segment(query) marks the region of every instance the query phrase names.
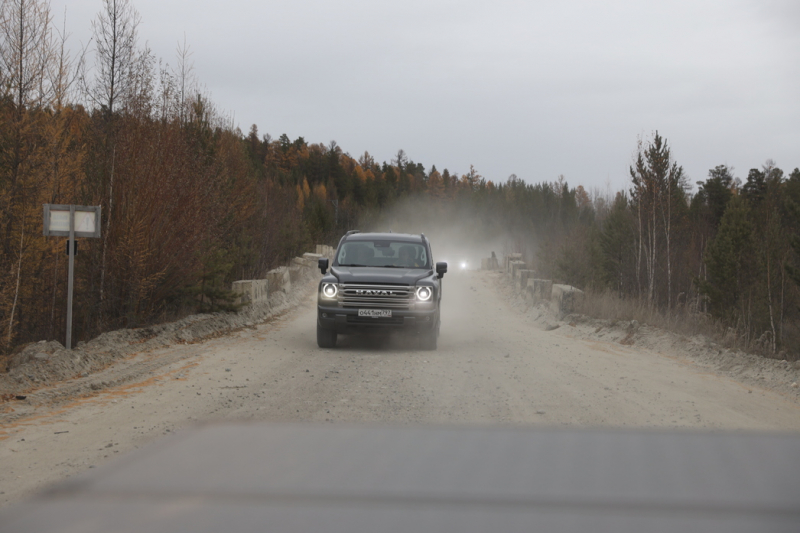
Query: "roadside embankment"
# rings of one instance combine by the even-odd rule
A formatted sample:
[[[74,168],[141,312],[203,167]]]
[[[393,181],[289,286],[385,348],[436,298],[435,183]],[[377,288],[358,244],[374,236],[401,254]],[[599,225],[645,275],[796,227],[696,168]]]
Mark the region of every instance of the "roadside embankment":
[[[0,374],[0,401],[23,400],[34,390],[71,378],[87,378],[87,387],[94,390],[124,383],[125,377],[109,382],[92,382],[91,375],[118,361],[134,354],[171,345],[191,344],[222,335],[241,328],[251,327],[282,313],[296,305],[313,289],[318,258],[332,257],[334,250],[329,246],[317,245],[315,253],[308,253],[292,260],[290,264],[268,272],[265,279],[234,281],[231,289],[239,296],[235,302],[240,308],[238,312],[221,312],[192,315],[176,321],[139,328],[123,329],[104,333],[87,342],[79,342],[73,350],[67,350],[57,341],[43,341],[29,344],[9,359],[7,372]]]
[[[748,386],[768,388],[800,402],[800,361],[793,362],[769,358],[729,348],[702,333],[682,334],[636,320],[607,319],[588,316],[582,312],[591,296],[572,286],[555,284],[551,280],[537,279],[534,272],[522,260],[521,254],[508,254],[498,267],[498,285],[518,311],[527,315],[547,330],[566,328],[571,336],[583,339],[609,341],[628,346],[638,346],[672,357],[678,356],[706,369],[734,379]]]

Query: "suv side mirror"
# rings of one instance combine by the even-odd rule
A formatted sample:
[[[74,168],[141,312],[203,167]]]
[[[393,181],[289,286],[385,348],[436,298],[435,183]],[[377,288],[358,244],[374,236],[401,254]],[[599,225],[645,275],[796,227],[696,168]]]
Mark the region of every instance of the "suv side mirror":
[[[440,280],[447,271],[448,266],[446,262],[437,262],[436,265],[436,272],[438,276]]]
[[[318,266],[323,276],[324,275],[325,275],[328,269],[329,265],[329,259],[327,258],[319,258],[318,262]]]

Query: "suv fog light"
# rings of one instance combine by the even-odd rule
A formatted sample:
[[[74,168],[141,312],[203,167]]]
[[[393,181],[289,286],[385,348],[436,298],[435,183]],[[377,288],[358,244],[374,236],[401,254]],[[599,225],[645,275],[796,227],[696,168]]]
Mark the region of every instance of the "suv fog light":
[[[323,318],[327,318],[327,313],[323,313],[322,316]]]

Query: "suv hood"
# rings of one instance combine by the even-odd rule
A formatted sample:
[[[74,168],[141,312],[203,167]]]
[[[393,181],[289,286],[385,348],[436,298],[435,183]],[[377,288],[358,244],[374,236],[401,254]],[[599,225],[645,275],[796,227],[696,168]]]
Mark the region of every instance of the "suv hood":
[[[345,267],[337,266],[331,268],[331,273],[342,283],[394,284],[413,285],[418,280],[432,275],[433,271],[426,269],[400,268],[368,267]]]

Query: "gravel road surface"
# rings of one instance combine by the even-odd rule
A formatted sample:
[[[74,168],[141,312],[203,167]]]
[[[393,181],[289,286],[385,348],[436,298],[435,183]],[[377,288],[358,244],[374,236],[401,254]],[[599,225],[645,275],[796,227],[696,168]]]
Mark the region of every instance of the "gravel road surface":
[[[740,381],[696,363],[676,349],[655,350],[590,336],[564,323],[556,329],[543,327],[511,301],[500,273],[470,271],[449,273],[445,278],[442,331],[438,351],[419,351],[410,338],[340,337],[337,349],[318,349],[315,337],[315,295],[310,284],[298,307],[265,323],[198,344],[178,345],[134,355],[104,372],[137,372],[123,384],[64,401],[30,407],[24,416],[13,416],[13,406],[6,409],[0,429],[0,506],[16,502],[38,490],[198,422],[219,419],[331,422],[378,422],[388,424],[480,424],[686,428],[800,431],[800,406],[795,395]]]

